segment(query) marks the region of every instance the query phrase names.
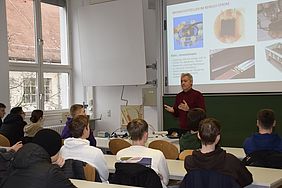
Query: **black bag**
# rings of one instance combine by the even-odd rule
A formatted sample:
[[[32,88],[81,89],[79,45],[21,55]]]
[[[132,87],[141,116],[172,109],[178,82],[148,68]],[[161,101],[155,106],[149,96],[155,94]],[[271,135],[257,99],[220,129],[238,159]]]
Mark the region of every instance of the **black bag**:
[[[116,164],[115,162],[115,168],[116,170],[114,174],[109,178],[109,182],[113,184],[127,185],[132,186],[138,186],[148,188],[162,188],[162,186],[160,178],[154,170],[148,167],[143,166],[142,164],[134,163],[121,163],[117,162]]]
[[[259,150],[261,151],[256,151],[251,153],[248,155],[243,159],[243,163],[247,166],[255,166],[260,167],[273,168],[282,169],[282,153],[277,151],[267,150]]]

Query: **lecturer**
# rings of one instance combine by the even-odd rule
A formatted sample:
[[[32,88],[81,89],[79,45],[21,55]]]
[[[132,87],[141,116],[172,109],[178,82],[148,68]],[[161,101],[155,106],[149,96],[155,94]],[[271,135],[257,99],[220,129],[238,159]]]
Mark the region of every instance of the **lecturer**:
[[[203,96],[202,93],[192,88],[193,82],[193,78],[191,74],[189,73],[182,73],[181,76],[181,86],[183,91],[177,94],[175,102],[173,107],[169,106],[165,104],[164,107],[168,112],[173,113],[174,116],[179,118],[179,120],[180,128],[186,130],[190,130],[189,124],[188,126],[187,123],[187,112],[189,109],[196,108],[201,108],[205,111],[205,101]]]

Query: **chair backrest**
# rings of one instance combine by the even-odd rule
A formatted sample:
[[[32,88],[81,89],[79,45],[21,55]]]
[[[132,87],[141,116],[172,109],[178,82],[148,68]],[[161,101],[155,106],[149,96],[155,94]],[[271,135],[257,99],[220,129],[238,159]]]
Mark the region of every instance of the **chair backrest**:
[[[186,150],[182,151],[179,155],[179,160],[185,160],[186,156],[191,155],[192,155],[193,150]]]
[[[10,142],[8,138],[1,134],[0,135],[0,146],[6,147],[10,147]]]
[[[124,139],[120,139],[116,138],[118,139],[111,139],[109,143],[109,148],[112,154],[115,155],[116,155],[119,150],[120,152],[120,150],[131,146],[131,144],[125,140]]]
[[[150,143],[148,147],[151,148],[156,149],[162,151],[166,159],[177,159],[179,154],[178,149],[175,145],[167,141],[163,140],[155,140]]]
[[[62,167],[65,177],[69,178],[86,180],[89,181],[102,182],[100,178],[99,174],[95,167],[92,166],[85,162],[78,160],[71,159],[67,159],[65,162],[64,166]]]
[[[282,169],[282,153],[277,151],[267,150],[260,150],[249,154],[242,160],[244,164],[244,165],[251,166],[261,167],[272,168]]]
[[[185,176],[179,187],[180,188],[188,188],[186,187],[193,188],[215,188],[213,187],[220,188],[239,188],[240,186],[232,176],[225,175],[212,170],[196,169],[198,170],[190,170]]]
[[[87,181],[95,181],[96,179],[96,172],[95,167],[92,166],[88,164],[86,164],[83,166],[85,178]]]
[[[121,163],[117,162],[116,164],[115,162],[115,168],[116,170],[114,174],[109,178],[109,182],[113,184],[127,185],[132,186],[144,187],[149,188],[162,188],[162,184],[160,178],[156,172],[152,169],[141,164],[135,163]]]

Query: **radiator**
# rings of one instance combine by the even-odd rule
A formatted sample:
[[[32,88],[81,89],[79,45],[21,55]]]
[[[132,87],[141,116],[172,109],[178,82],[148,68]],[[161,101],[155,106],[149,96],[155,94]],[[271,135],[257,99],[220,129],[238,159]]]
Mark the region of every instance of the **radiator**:
[[[43,127],[45,128],[54,130],[60,134],[61,134],[65,125],[64,124],[60,125],[55,125]]]

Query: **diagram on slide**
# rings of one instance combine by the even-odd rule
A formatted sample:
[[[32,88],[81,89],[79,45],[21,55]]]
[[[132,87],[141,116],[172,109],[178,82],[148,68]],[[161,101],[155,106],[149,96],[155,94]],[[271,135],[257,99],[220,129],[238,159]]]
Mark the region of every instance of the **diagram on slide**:
[[[180,17],[177,17],[173,19],[174,40],[174,50],[186,49],[195,48],[202,48],[203,46],[203,15],[201,14],[195,14],[197,15],[192,15]]]
[[[278,42],[280,43],[276,43],[272,45],[266,47],[265,49],[266,57],[267,61],[274,65],[276,68],[282,72],[282,43]]]
[[[214,31],[216,38],[220,41],[224,43],[232,43],[238,41],[244,34],[244,19],[243,15],[240,10],[236,9],[229,9],[222,11],[216,18],[214,24]]]
[[[254,46],[247,46],[245,47],[238,47],[234,48],[224,49],[211,50],[210,53],[210,79],[213,80],[217,80],[240,79],[248,79],[255,78],[255,65],[254,50]]]
[[[273,1],[265,3],[259,4],[257,6],[257,37],[258,41],[263,41],[275,39],[282,38],[282,0],[277,0],[279,1]]]

